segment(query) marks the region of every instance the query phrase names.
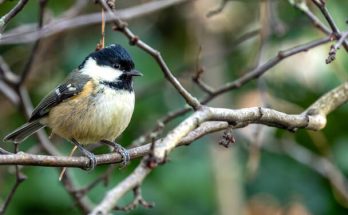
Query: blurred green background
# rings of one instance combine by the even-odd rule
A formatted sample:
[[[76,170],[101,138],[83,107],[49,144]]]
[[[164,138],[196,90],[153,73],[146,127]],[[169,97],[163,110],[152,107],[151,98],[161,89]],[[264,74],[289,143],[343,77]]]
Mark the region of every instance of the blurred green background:
[[[142,186],[145,199],[156,203],[153,209],[138,208],[129,214],[287,214],[292,215],[313,214],[317,215],[336,214],[348,214],[347,203],[334,191],[328,179],[316,171],[285,153],[281,146],[290,141],[301,149],[307,149],[308,153],[293,153],[301,160],[310,161],[309,153],[330,159],[345,177],[348,173],[348,137],[347,128],[348,106],[344,105],[330,115],[326,128],[319,132],[300,130],[296,133],[260,126],[250,126],[233,132],[237,143],[227,149],[218,144],[223,132],[207,136],[186,147],[180,147],[170,154],[170,161],[151,173]],[[200,98],[205,94],[190,80],[198,65],[204,69],[203,79],[215,89],[239,77],[259,61],[263,63],[277,55],[278,51],[325,37],[310,22],[306,16],[286,1],[264,1],[250,0],[229,2],[221,13],[207,19],[206,14],[219,6],[220,1],[201,0],[182,4],[128,21],[130,29],[144,41],[161,52],[170,69],[190,92]],[[325,65],[330,43],[284,60],[269,71],[257,81],[252,81],[241,88],[227,93],[211,102],[212,106],[235,108],[265,106],[289,113],[299,113],[324,93],[346,80],[348,64],[347,53],[342,49],[338,52],[336,60],[329,65]],[[160,69],[154,60],[140,49],[130,46],[123,34],[112,31],[110,23],[106,28],[106,44],[119,43],[126,47],[133,56],[137,69],[144,73],[144,77],[134,80],[137,95],[135,112],[130,125],[117,142],[123,145],[129,145],[137,138],[155,126],[157,120],[168,112],[185,106],[184,101],[169,83],[165,81]],[[26,84],[35,105],[72,70],[80,64],[87,54],[94,50],[100,38],[100,24],[61,32],[43,39],[31,72]],[[6,214],[79,214],[80,212],[58,179],[59,169],[43,167],[23,167],[22,172],[29,177],[17,190]],[[11,70],[20,74],[31,52],[32,43],[0,46],[0,54],[10,66]],[[2,137],[25,121],[25,116],[0,94],[0,136]],[[100,184],[87,195],[95,203],[100,202],[107,190],[115,185],[132,171],[139,161],[135,160],[125,168],[114,172],[108,186]],[[24,24],[37,22],[38,6],[37,1],[29,1],[26,7],[8,25],[5,32]],[[343,32],[346,28],[348,1],[328,1],[328,9]],[[14,167],[0,166],[0,205],[8,194],[15,180]],[[48,0],[45,23],[61,15],[74,3],[70,0],[53,1]],[[104,172],[107,167],[101,166],[90,172],[72,168],[75,184],[82,187]],[[258,53],[261,44],[259,35],[237,46],[235,42],[242,34],[260,28],[267,34],[260,57]],[[65,155],[73,148],[68,142],[54,138],[54,145]],[[0,6],[0,17],[8,12],[18,1],[5,1]],[[117,9],[131,7],[147,1],[117,1]],[[85,14],[100,11],[100,7],[90,1],[80,13]],[[22,151],[30,150],[37,142],[32,136],[20,146]],[[181,117],[168,124],[166,131],[178,124],[185,117]],[[133,198],[129,193],[119,204],[125,205]],[[310,8],[325,23],[317,9],[309,2]],[[2,148],[13,150],[11,144],[1,143]],[[106,153],[106,149],[100,148],[95,153]],[[313,160],[314,165],[319,160]]]

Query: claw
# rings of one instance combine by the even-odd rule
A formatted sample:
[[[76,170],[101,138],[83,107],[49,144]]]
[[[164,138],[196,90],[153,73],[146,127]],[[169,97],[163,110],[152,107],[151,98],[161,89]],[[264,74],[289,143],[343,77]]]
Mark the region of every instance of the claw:
[[[97,162],[96,158],[94,154],[87,150],[83,147],[74,139],[71,140],[74,145],[77,146],[80,151],[89,159],[89,163],[87,167],[83,169],[89,171],[94,169],[96,167],[97,163]]]
[[[122,168],[128,165],[128,164],[130,160],[130,156],[127,150],[123,147],[118,144],[116,144],[117,146],[117,148],[114,148],[114,151],[119,153],[120,155],[121,153],[122,159],[121,168]]]
[[[108,145],[112,147],[113,147],[113,151],[118,153],[122,156],[122,160],[121,167],[119,168],[123,168],[128,165],[128,164],[130,160],[130,156],[127,150],[128,149],[126,149],[120,145],[114,142],[106,140],[103,140],[100,142]]]
[[[81,152],[89,159],[89,163],[87,167],[85,168],[83,169],[87,171],[93,170],[96,167],[97,163],[97,161],[95,155],[87,150]]]

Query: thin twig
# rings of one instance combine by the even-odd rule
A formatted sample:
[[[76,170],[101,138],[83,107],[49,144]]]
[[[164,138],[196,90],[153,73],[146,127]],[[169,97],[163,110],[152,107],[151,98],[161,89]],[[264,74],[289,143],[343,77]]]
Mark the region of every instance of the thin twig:
[[[34,44],[29,58],[28,59],[21,74],[20,79],[18,83],[18,87],[19,86],[24,83],[24,82],[26,79],[32,68],[32,66],[35,60],[36,54],[37,56],[39,46],[41,41],[41,39],[38,39]],[[44,15],[45,7],[47,3],[47,0],[40,0],[39,3],[39,13],[38,30],[40,30],[42,28],[44,19]]]
[[[339,33],[339,31],[338,27],[335,22],[328,10],[327,11],[326,4],[323,2],[325,1],[313,0],[312,1],[320,10],[324,16],[328,23],[334,33]]]
[[[196,61],[195,72],[195,73],[192,78],[193,82],[194,82],[200,87],[202,91],[206,92],[207,94],[211,94],[214,90],[207,84],[201,79],[201,77],[204,72],[203,66],[202,68],[199,63],[200,59],[200,55],[202,50],[202,47],[200,47],[199,50]]]
[[[107,214],[116,207],[116,204],[120,198],[122,198],[128,191],[133,189],[138,186],[151,171],[151,169],[147,167],[147,163],[143,160],[134,171],[115,187],[108,191],[101,203],[96,206],[91,212],[90,215],[101,215]]]
[[[20,0],[17,4],[16,6],[0,19],[0,35],[3,32],[8,22],[18,14],[24,7],[27,4],[28,0]]]
[[[42,38],[68,30],[100,23],[100,12],[91,14],[83,15],[72,18],[60,18],[55,20],[50,23],[46,24],[42,29],[38,31],[33,28],[34,24],[29,24],[21,26],[16,29],[11,30],[10,32],[4,33],[0,39],[0,44],[16,44],[32,42],[40,38]],[[187,2],[191,2],[193,0],[163,0],[159,1],[153,1],[118,11],[118,17],[124,20],[129,20],[142,17],[156,12],[175,5]],[[110,16],[105,16],[105,22],[110,22],[114,20],[114,18]]]
[[[67,169],[67,167],[64,167],[59,175],[58,180],[61,181],[64,176],[65,173]],[[74,146],[69,155],[69,157],[72,157],[77,148],[77,146]]]
[[[301,52],[305,52],[311,49],[331,41],[331,37],[328,37],[300,45],[281,51],[274,57],[270,59],[265,63],[247,72],[240,78],[232,82],[227,83],[219,88],[215,89],[211,94],[209,94],[200,100],[201,104],[205,105],[218,96],[226,92],[237,89],[253,80],[258,78],[270,69],[285,59]],[[166,124],[174,119],[187,113],[192,109],[186,107],[170,112],[165,116],[158,120],[157,126],[154,128],[150,134],[154,133],[152,132],[158,133],[163,130]],[[140,140],[149,140],[145,137],[136,141],[137,145],[141,145],[142,141]]]
[[[10,86],[7,83],[0,79],[0,91],[12,104],[17,105],[20,103],[20,99],[16,91]]]
[[[157,121],[156,126],[150,131],[134,140],[132,144],[132,146],[139,146],[145,143],[150,141],[150,139],[154,138],[156,139],[161,135],[163,130],[165,127],[165,125],[174,119],[187,113],[192,109],[188,107],[184,107],[184,108],[172,111],[168,113]],[[230,47],[228,52],[229,52],[239,45],[253,38],[258,35],[259,35],[260,31],[260,29],[256,29],[245,33],[233,41],[232,46]],[[205,62],[207,59],[211,59],[211,55],[203,59]],[[213,90],[212,87],[208,86],[206,87],[210,89],[208,91]]]
[[[97,45],[96,49],[97,51],[104,48],[105,46],[105,19],[104,8],[101,8],[101,38],[98,44]]]
[[[319,9],[325,18],[329,25],[331,29],[334,36],[338,39],[340,39],[342,35],[341,35],[340,31],[333,18],[329,12],[324,1],[320,0],[312,0],[312,1]],[[348,52],[348,44],[344,39],[343,44],[343,45],[346,51]]]
[[[19,79],[19,77],[13,73],[10,69],[8,65],[0,55],[0,78],[4,80],[6,83],[11,84],[17,83]]]
[[[89,184],[86,186],[73,191],[74,192],[81,196],[81,197],[85,195],[90,191],[97,185],[101,182],[103,181],[105,182],[104,185],[107,186],[108,179],[110,176],[114,171],[116,167],[116,165],[110,165],[106,171]]]
[[[62,181],[65,188],[70,195],[75,201],[75,202],[78,207],[83,213],[83,214],[87,214],[91,211],[92,207],[91,206],[92,204],[88,198],[85,197],[87,196],[82,196],[78,193],[74,191],[76,190],[74,183],[73,185],[73,179],[71,175],[70,176],[69,171],[67,171],[65,175],[65,177],[63,177]]]
[[[250,81],[259,77],[283,60],[289,57],[299,53],[301,52],[305,52],[313,48],[321,45],[331,41],[331,37],[326,37],[324,38],[300,45],[281,51],[279,51],[277,55],[274,57],[270,59],[265,63],[258,67],[248,72],[244,75],[238,79],[232,82],[226,84],[215,91],[212,95],[208,96],[201,101],[203,105],[204,104],[209,101],[217,95],[221,94],[230,90],[239,88]]]
[[[341,45],[343,44],[345,40],[348,36],[348,31],[343,33],[342,34],[339,40],[333,45],[331,45],[328,58],[326,59],[326,63],[328,64],[335,60],[336,56],[336,54]]]
[[[99,0],[105,10],[107,10],[109,15],[114,19],[114,29],[121,32],[128,38],[131,45],[135,45],[153,57],[156,61],[160,67],[165,77],[175,88],[178,92],[185,100],[187,104],[191,106],[196,111],[201,106],[197,98],[196,98],[189,93],[174,76],[162,57],[160,52],[156,50],[144,42],[137,36],[128,28],[126,23],[119,18],[114,13],[109,7],[104,0]]]
[[[143,197],[142,194],[140,186],[136,186],[133,190],[134,198],[132,202],[125,206],[117,206],[116,205],[115,210],[127,211],[126,212],[133,210],[138,206],[140,205],[144,207],[145,208],[150,208],[154,207],[154,203],[147,202]]]
[[[0,215],[1,215],[5,214],[6,210],[8,207],[14,195],[17,190],[17,189],[21,183],[27,179],[27,177],[23,174],[21,173],[18,165],[15,165],[15,169],[16,173],[15,172],[16,178],[16,179],[15,183],[0,209]],[[16,144],[14,145],[15,149],[14,152],[17,153],[18,151],[18,145]]]

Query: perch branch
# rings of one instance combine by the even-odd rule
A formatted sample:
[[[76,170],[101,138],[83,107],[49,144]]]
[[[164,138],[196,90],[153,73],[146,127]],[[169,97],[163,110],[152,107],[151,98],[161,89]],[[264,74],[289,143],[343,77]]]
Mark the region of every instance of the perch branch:
[[[348,100],[348,82],[345,82],[321,97],[315,102],[303,113],[296,115],[288,114],[271,109],[258,107],[238,109],[230,109],[205,107],[197,111],[189,117],[163,139],[156,142],[156,146],[160,151],[162,147],[169,151],[173,148],[180,145],[186,145],[206,134],[227,128],[227,123],[215,122],[217,121],[228,122],[237,128],[246,126],[253,123],[267,125],[291,130],[297,128],[305,128],[313,130],[319,130],[325,127],[326,120],[326,116]],[[74,157],[39,155],[34,155],[21,152],[16,154],[6,155],[0,155],[0,165],[16,164],[21,165],[49,166],[62,167],[76,167],[85,168],[88,164],[88,159],[84,157]],[[113,163],[117,163],[122,161],[122,156],[117,153],[111,153],[96,156],[98,165]],[[134,159],[150,153],[150,144],[129,149],[130,159]],[[175,142],[174,146],[166,145],[166,142]],[[165,153],[158,153],[163,155]]]
[[[339,86],[318,99],[310,108],[313,111],[306,111],[298,115],[291,115],[265,108],[247,108],[235,110],[219,108],[203,107],[194,113],[175,128],[164,138],[155,142],[150,159],[143,159],[141,163],[132,174],[111,190],[108,193],[100,203],[93,210],[90,214],[108,214],[110,210],[115,207],[119,199],[128,191],[139,185],[146,176],[150,173],[151,169],[164,162],[166,157],[174,148],[180,144],[182,138],[195,129],[204,121],[213,120],[227,121],[235,127],[243,127],[251,123],[258,123],[293,130],[297,128],[305,128],[315,130],[322,129],[326,124],[326,115],[342,104],[347,101],[348,95],[348,81]],[[328,99],[328,97],[334,97],[343,94],[345,95],[341,98]],[[323,106],[324,102],[328,102],[327,107]]]

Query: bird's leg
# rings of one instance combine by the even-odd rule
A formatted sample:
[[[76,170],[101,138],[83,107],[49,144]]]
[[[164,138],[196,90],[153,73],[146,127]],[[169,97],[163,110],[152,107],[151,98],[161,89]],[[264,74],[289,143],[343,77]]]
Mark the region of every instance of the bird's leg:
[[[90,160],[89,165],[86,170],[93,170],[97,164],[97,161],[95,155],[86,149],[79,143],[75,139],[71,139],[72,142],[82,153],[84,155]]]
[[[120,154],[121,154],[122,158],[122,164],[121,168],[125,167],[129,162],[130,160],[130,156],[128,152],[125,148],[118,144],[114,142],[106,140],[101,140],[100,142],[103,144],[109,145],[109,146],[113,147],[115,153],[116,152]]]

